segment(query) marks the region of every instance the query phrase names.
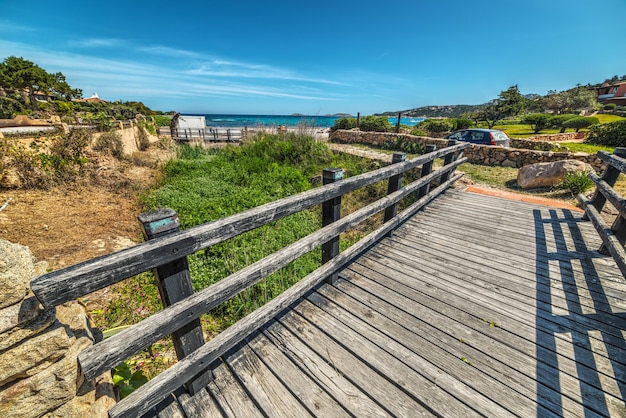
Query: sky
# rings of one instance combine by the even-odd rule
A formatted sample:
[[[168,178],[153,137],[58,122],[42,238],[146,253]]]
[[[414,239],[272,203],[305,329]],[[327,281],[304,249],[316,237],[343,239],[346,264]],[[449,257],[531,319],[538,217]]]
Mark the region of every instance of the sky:
[[[0,61],[11,55],[25,58],[52,73],[63,72],[71,87],[82,89],[84,98],[96,93],[105,100],[141,101],[154,110],[190,113],[247,114],[280,115],[297,113],[313,115],[344,113],[365,115],[435,105],[486,103],[514,84],[524,94],[547,94],[548,90],[566,90],[578,84],[597,83],[613,76],[626,74],[625,34],[626,0],[446,0],[346,1],[342,0],[188,1],[79,1],[0,0]]]

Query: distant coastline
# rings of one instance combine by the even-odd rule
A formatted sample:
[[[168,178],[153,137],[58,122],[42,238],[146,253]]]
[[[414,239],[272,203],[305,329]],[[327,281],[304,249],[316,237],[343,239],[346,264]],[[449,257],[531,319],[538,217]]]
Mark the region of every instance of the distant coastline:
[[[315,128],[329,128],[334,126],[336,120],[341,118],[354,116],[346,114],[339,114],[319,116],[320,115],[303,115],[298,113],[290,115],[255,115],[233,114],[192,114],[196,116],[204,116],[206,120],[206,125],[210,127],[235,128],[273,127],[282,126],[289,128],[294,128],[303,126]],[[420,122],[424,118],[406,117],[401,118],[401,124],[405,125],[412,126]],[[395,124],[397,121],[397,117],[389,117],[390,123]]]

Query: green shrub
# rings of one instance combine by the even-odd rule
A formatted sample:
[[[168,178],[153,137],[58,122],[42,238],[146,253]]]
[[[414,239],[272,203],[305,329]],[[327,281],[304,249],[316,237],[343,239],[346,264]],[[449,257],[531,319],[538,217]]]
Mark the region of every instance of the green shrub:
[[[593,144],[617,147],[626,147],[626,119],[614,122],[591,126],[589,130],[589,135],[586,141]]]
[[[341,118],[336,120],[335,121],[334,125],[331,129],[332,131],[337,130],[347,130],[351,129],[356,128],[356,119],[354,118]]]
[[[417,126],[415,126],[411,129],[410,133],[411,135],[418,136],[428,136],[428,133],[421,129]]]
[[[572,195],[575,196],[588,190],[594,185],[593,181],[589,179],[586,172],[576,172],[574,173],[567,173],[565,177],[556,187],[558,189],[569,190]]]
[[[523,118],[522,123],[531,125],[531,127],[536,134],[540,132],[540,131],[549,127],[552,116],[548,114],[540,113],[536,113],[534,114],[528,114]]]
[[[442,118],[431,118],[423,121],[416,125],[417,129],[430,133],[439,133],[452,131],[454,128],[454,123],[452,119]]]
[[[385,116],[366,116],[361,118],[359,124],[359,129],[362,131],[385,132],[391,130],[391,125],[388,118]]]
[[[602,109],[605,110],[610,111],[615,110],[617,106],[616,103],[610,103],[603,105]]]
[[[101,134],[92,148],[95,150],[114,157],[118,158],[122,158],[124,154],[122,139],[120,134],[116,132],[106,132]]]
[[[11,119],[21,112],[23,112],[25,109],[21,102],[19,100],[9,97],[0,97],[0,119]]]
[[[566,129],[564,125],[564,123],[568,120],[578,117],[577,115],[571,114],[564,114],[560,115],[556,115],[551,117],[549,121],[549,126],[555,128],[560,129],[560,133],[564,133]]]
[[[472,127],[476,124],[471,119],[465,118],[455,118],[457,119],[452,119],[453,123],[453,126],[451,130],[458,130],[467,129]]]
[[[155,122],[157,126],[161,127],[162,126],[169,127],[172,119],[171,117],[162,115],[154,115],[153,117]]]
[[[599,124],[599,119],[595,117],[577,117],[566,120],[562,125],[567,128],[571,128],[576,130],[577,133],[581,129],[590,127],[590,126]]]

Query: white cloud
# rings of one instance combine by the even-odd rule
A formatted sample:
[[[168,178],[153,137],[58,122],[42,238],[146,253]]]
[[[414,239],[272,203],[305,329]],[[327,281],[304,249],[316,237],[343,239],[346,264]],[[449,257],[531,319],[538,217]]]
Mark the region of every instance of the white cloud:
[[[69,45],[74,47],[85,48],[107,48],[120,47],[125,45],[127,43],[124,40],[115,38],[89,38],[87,39],[79,40],[75,40],[69,41]]]

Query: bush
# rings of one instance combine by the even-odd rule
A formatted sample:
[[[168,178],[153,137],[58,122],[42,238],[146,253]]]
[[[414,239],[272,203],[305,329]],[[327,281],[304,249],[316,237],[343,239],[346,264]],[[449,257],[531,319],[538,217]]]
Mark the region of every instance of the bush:
[[[523,118],[522,123],[531,125],[533,130],[536,134],[550,126],[550,123],[552,116],[548,114],[540,113],[533,114],[528,114]]]
[[[123,143],[120,134],[116,132],[107,132],[100,135],[95,144],[93,148],[95,150],[103,153],[118,158],[122,158],[124,154]]]
[[[589,135],[586,141],[593,144],[617,147],[626,147],[626,120],[622,120],[599,125],[590,126]]]
[[[572,195],[575,196],[588,190],[594,185],[593,181],[589,179],[586,172],[576,172],[574,173],[567,173],[565,177],[556,187],[558,189],[569,190]]]
[[[599,119],[595,117],[577,117],[566,120],[562,125],[567,128],[574,128],[578,133],[580,129],[590,127],[590,126],[599,124]]]
[[[560,115],[556,115],[550,118],[549,125],[554,128],[560,129],[560,133],[564,133],[566,129],[564,125],[564,123],[568,120],[578,117],[577,115],[571,114],[564,114]]]
[[[614,103],[607,103],[609,104],[605,104],[602,108],[604,110],[611,111],[616,109],[617,105]]]
[[[442,118],[435,119],[427,119],[423,121],[416,125],[417,129],[430,133],[439,133],[452,131],[454,128],[454,123],[452,119]]]
[[[391,130],[391,125],[388,118],[385,116],[366,116],[360,119],[359,128],[362,131],[385,132]]]
[[[403,140],[402,138],[394,138],[396,139],[384,141],[381,147],[384,149],[402,151],[406,153],[413,154],[424,154],[424,146],[422,143],[418,143],[410,141]]]
[[[331,129],[332,131],[339,130],[347,130],[351,129],[356,128],[356,119],[354,118],[341,118],[336,120],[335,121],[334,125]]]
[[[471,119],[465,118],[457,118],[452,120],[453,122],[453,126],[451,130],[458,130],[467,129],[472,127],[476,124]]]

